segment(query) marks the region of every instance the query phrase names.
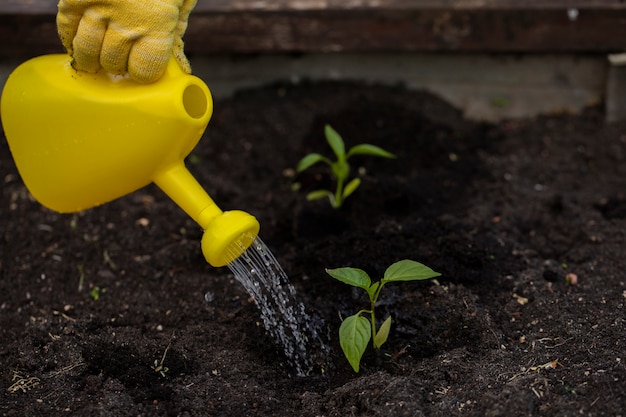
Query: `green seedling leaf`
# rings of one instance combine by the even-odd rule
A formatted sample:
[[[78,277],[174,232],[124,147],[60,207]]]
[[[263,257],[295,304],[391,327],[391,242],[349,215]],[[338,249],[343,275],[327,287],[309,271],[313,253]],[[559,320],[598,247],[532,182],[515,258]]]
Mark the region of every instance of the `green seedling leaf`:
[[[311,201],[327,197],[331,198],[331,200],[334,200],[334,196],[333,193],[327,190],[318,190],[308,193],[307,195],[307,200]]]
[[[366,272],[362,270],[357,268],[343,267],[344,268],[330,269],[326,269],[326,272],[332,277],[346,284],[353,286],[362,288],[369,292],[371,284],[371,280],[369,276]]]
[[[354,315],[347,317],[342,323],[339,330],[340,345],[345,355],[355,372],[359,372],[361,358],[364,353],[371,338],[371,331],[370,322],[358,313]]]
[[[328,143],[333,150],[336,156],[340,161],[345,160],[345,147],[344,142],[342,138],[330,125],[325,125],[325,135]]]
[[[389,316],[383,323],[378,330],[374,337],[373,342],[374,348],[379,348],[387,341],[391,326],[391,316]]]
[[[297,166],[297,172],[301,172],[309,168],[313,165],[320,162],[329,163],[331,162],[328,159],[322,155],[317,153],[311,153],[302,158],[299,162]]]
[[[101,288],[98,286],[94,286],[90,291],[90,293],[89,294],[92,299],[97,302],[100,299],[101,295],[105,293],[107,289]]]
[[[337,179],[343,182],[347,179],[350,173],[350,167],[346,160],[342,160],[344,161],[339,161],[332,163],[331,164],[331,168],[333,173]]]
[[[370,301],[372,303],[375,305],[377,299],[377,295],[376,294],[381,285],[381,281],[377,281],[372,284],[367,290]]]
[[[345,199],[349,196],[360,186],[361,182],[362,181],[358,178],[354,178],[353,180],[348,183],[345,187],[343,191],[342,198]]]
[[[377,146],[369,144],[362,144],[352,147],[348,152],[347,157],[358,154],[363,155],[368,155],[381,157],[388,158],[395,158],[395,155]]]
[[[389,282],[409,281],[430,279],[441,275],[441,274],[418,262],[410,260],[402,260],[393,264],[387,268],[381,281],[383,284]]]

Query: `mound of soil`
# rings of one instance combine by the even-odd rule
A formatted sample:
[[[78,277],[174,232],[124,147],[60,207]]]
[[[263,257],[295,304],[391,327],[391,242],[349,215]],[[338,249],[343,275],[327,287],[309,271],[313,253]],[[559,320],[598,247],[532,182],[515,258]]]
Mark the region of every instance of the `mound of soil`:
[[[402,416],[623,415],[626,408],[626,273],[626,125],[604,125],[602,111],[593,107],[581,115],[560,115],[494,125],[465,121],[459,111],[430,94],[383,86],[333,82],[271,86],[242,92],[218,103],[204,138],[188,159],[189,168],[223,210],[242,209],[255,215],[261,223],[261,236],[289,276],[299,299],[328,333],[332,359],[306,377],[290,377],[289,364],[263,328],[256,305],[227,268],[210,268],[200,253],[200,228],[153,185],[85,213],[61,215],[41,207],[27,192],[14,165],[5,139],[1,141],[0,268],[0,413],[4,416]],[[419,261],[442,273],[440,280],[390,284],[383,292],[378,317],[393,316],[389,340],[378,353],[369,348],[356,375],[340,351],[337,333],[342,318],[368,306],[363,294],[329,277],[323,269],[353,265],[379,278],[390,264],[403,258]],[[326,123],[334,127],[349,145],[372,143],[397,154],[397,160],[356,156],[352,171],[363,183],[340,210],[332,210],[327,201],[306,202],[306,192],[331,186],[330,174],[320,166],[295,176],[294,168],[301,157],[314,150],[331,156],[323,134]]]

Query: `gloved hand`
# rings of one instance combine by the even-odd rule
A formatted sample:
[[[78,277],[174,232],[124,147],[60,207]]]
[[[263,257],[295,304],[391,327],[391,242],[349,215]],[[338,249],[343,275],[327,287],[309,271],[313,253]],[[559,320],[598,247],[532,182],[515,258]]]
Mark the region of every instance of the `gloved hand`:
[[[187,27],[187,19],[197,0],[60,0],[58,5],[57,28],[61,41],[73,59],[75,69],[90,72],[95,72],[102,68],[113,74],[129,74],[131,78],[139,82],[148,83],[156,81],[163,75],[170,57],[174,55],[182,70],[190,74],[191,70],[184,52],[182,37]]]

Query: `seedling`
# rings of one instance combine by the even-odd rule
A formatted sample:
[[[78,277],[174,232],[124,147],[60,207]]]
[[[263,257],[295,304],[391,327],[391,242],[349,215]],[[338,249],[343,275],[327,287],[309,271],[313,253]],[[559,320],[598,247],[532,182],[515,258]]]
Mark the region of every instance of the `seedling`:
[[[336,181],[336,188],[334,194],[332,191],[323,189],[310,192],[306,197],[309,201],[327,197],[329,198],[331,206],[337,209],[341,207],[346,198],[352,194],[359,186],[361,182],[358,177],[345,184],[350,175],[350,166],[347,159],[356,154],[376,156],[387,158],[395,158],[395,155],[377,146],[369,144],[363,144],[352,146],[346,154],[345,145],[343,139],[330,125],[325,125],[325,136],[337,159],[334,161],[318,153],[311,153],[302,158],[298,164],[297,171],[299,173],[318,163],[323,163],[329,166]]]
[[[345,355],[355,372],[359,372],[361,359],[371,339],[374,349],[378,349],[387,341],[391,325],[391,316],[387,317],[378,329],[376,324],[375,307],[381,291],[385,284],[394,282],[424,280],[440,276],[441,274],[418,262],[410,260],[400,260],[387,268],[382,279],[373,283],[367,273],[361,269],[346,267],[335,269],[326,269],[327,273],[332,277],[346,284],[364,289],[368,294],[370,302],[370,310],[364,309],[344,319],[339,330],[340,345]],[[369,320],[362,315],[371,315]]]
[[[155,372],[160,373],[162,377],[166,377],[166,373],[169,371],[169,367],[164,366],[164,362],[166,358],[167,353],[171,346],[171,341],[169,342],[160,360],[155,358],[154,363],[151,367]]]
[[[90,296],[93,300],[97,302],[100,299],[101,295],[105,293],[106,292],[106,288],[101,288],[98,286],[94,286],[90,291]]]

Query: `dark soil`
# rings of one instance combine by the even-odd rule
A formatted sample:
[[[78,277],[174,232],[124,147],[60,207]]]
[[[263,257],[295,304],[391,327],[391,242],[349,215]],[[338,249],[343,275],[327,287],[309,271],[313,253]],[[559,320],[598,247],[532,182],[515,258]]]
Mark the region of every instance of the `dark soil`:
[[[227,268],[213,269],[203,259],[200,249],[201,230],[154,185],[106,205],[70,216],[47,211],[29,196],[14,166],[5,140],[1,141],[0,177],[3,183],[0,210],[0,413],[4,416],[364,416],[619,416],[626,411],[626,125],[604,125],[601,109],[593,108],[580,115],[559,115],[492,125],[464,121],[460,112],[432,95],[397,88],[344,83],[273,86],[239,93],[232,99],[217,102],[207,133],[189,159],[189,168],[224,210],[239,208],[256,215],[261,224],[261,236],[288,274],[306,308],[326,323],[333,352],[331,363],[306,378],[291,377],[284,359],[263,328],[255,305]],[[364,295],[328,277],[323,268],[353,265],[379,278],[389,264],[401,259],[417,260],[442,273],[439,283],[426,281],[388,285],[382,295],[379,317],[393,316],[390,338],[378,354],[367,350],[359,374],[354,373],[340,350],[337,335],[340,319],[366,306]],[[328,184],[328,174],[320,167],[294,178],[293,169],[300,158],[310,151],[329,153],[322,130],[327,122],[342,134],[348,146],[370,142],[398,154],[397,160],[368,157],[354,158],[354,174],[360,168],[363,184],[340,211],[332,210],[326,201],[306,202],[304,193]],[[153,369],[163,358],[163,373]]]

